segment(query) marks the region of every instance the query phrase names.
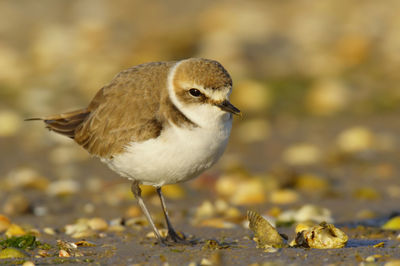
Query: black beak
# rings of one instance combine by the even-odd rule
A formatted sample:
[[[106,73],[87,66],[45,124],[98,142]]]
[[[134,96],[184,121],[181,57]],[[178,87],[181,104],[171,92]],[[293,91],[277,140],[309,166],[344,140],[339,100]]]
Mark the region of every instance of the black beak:
[[[218,104],[215,105],[217,106],[221,109],[225,111],[229,112],[233,114],[238,115],[240,114],[240,110],[233,105],[227,100],[224,100],[224,101]]]

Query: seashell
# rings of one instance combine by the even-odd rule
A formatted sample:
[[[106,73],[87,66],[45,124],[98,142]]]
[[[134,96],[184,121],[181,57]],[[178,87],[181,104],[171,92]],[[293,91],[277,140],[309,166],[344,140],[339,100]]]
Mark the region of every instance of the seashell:
[[[306,226],[300,229],[299,233],[298,231],[295,239],[296,247],[301,247],[322,249],[341,248],[345,247],[348,240],[348,236],[344,232],[330,224],[324,222],[319,225],[311,227]]]
[[[286,245],[282,237],[274,227],[265,219],[257,213],[253,211],[247,211],[247,217],[249,221],[249,228],[253,231],[255,236],[254,239],[256,241],[259,248],[270,248],[268,247],[279,248],[283,247]]]

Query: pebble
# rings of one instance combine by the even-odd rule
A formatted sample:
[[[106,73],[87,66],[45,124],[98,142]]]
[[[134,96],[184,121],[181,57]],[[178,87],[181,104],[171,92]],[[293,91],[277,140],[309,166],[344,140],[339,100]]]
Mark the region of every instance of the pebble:
[[[46,189],[49,183],[48,179],[44,177],[34,169],[33,168],[25,167],[21,167],[11,171],[7,176],[6,179],[6,183],[11,189],[22,188],[31,188],[36,189],[41,191]]]
[[[300,196],[295,190],[289,189],[279,189],[281,190],[272,191],[269,196],[270,197],[269,199],[271,203],[276,204],[288,204],[296,202],[299,200]]]
[[[299,209],[297,211],[293,210],[289,210],[282,213],[277,217],[277,221],[280,222],[286,223],[291,222],[301,222],[312,221],[318,223],[325,222],[332,223],[333,219],[331,215],[331,210],[314,205],[312,205],[308,204],[303,206]]]
[[[48,227],[44,227],[46,228],[43,228],[43,232],[49,235],[55,235],[56,233],[56,231],[52,228]]]
[[[164,238],[167,237],[168,233],[168,230],[163,228],[164,229],[158,229],[160,236]],[[153,231],[150,232],[146,234],[146,238],[156,238],[156,237]]]
[[[135,205],[136,206],[130,206],[125,212],[125,216],[128,217],[134,217],[132,218],[138,217],[142,215],[142,212],[139,207]]]
[[[28,233],[23,229],[23,228],[16,224],[11,224],[5,233],[6,236],[9,237],[18,236],[22,236]]]
[[[103,219],[98,217],[94,217],[96,218],[93,218],[88,221],[88,225],[90,229],[98,231],[102,231],[107,230],[108,226],[108,223]]]
[[[400,266],[400,259],[394,259],[396,260],[391,260],[385,263],[384,266]]]
[[[11,226],[11,222],[9,218],[1,214],[0,215],[0,233],[4,232],[5,231]]]
[[[207,218],[209,219],[205,219],[196,224],[197,226],[204,227],[208,227],[224,229],[229,229],[236,228],[237,226],[237,225],[231,222],[229,222],[222,218]]]
[[[126,226],[147,226],[148,224],[148,223],[147,219],[143,216],[138,216],[140,217],[135,217],[127,219],[125,223]]]
[[[330,185],[326,179],[320,176],[312,174],[302,174],[296,178],[295,185],[296,188],[305,191],[312,193],[322,193],[327,191],[330,187]]]
[[[70,257],[71,255],[65,250],[61,249],[60,251],[59,249],[59,257]]]
[[[312,144],[306,143],[300,143],[291,146],[286,149],[283,154],[283,160],[290,165],[309,165],[314,164],[319,162],[321,158],[321,152],[319,148]]]
[[[383,225],[382,228],[386,230],[400,230],[400,216],[397,216],[392,218]]]
[[[21,127],[23,119],[16,112],[9,110],[1,110],[0,113],[0,126],[1,124],[0,131],[0,137],[9,137],[15,135]]]
[[[26,261],[21,265],[24,266],[35,266],[34,262],[30,261]]]
[[[354,197],[361,200],[377,200],[382,197],[381,196],[380,194],[375,188],[371,187],[363,187],[356,189],[353,194]]]
[[[235,130],[235,134],[237,134],[242,142],[247,143],[251,143],[260,142],[266,139],[267,139],[270,134],[270,127],[268,121],[264,119],[256,118],[258,119],[253,119],[245,121],[238,125],[238,126]]]
[[[353,153],[362,151],[373,148],[374,144],[375,138],[374,134],[367,128],[362,126],[356,126],[347,129],[343,131],[338,135],[337,140],[338,147],[343,151],[349,153]]]
[[[358,212],[354,215],[359,219],[365,220],[368,219],[373,219],[377,217],[377,213],[371,210],[367,209],[364,209],[357,211]]]
[[[240,80],[235,86],[235,92],[232,96],[232,100],[238,107],[240,109],[247,113],[260,113],[266,111],[270,106],[272,99],[271,95],[271,91],[267,84],[259,82],[255,80],[245,79],[247,80]]]
[[[202,219],[209,218],[215,215],[216,213],[215,207],[214,206],[210,201],[206,200],[196,209],[195,215],[196,219]]]
[[[0,251],[0,259],[18,258],[23,258],[29,256],[27,253],[20,249],[11,247],[8,247],[1,250]]]
[[[371,255],[365,258],[365,261],[368,262],[376,262],[380,257],[381,259],[382,255],[376,254],[372,255]]]
[[[327,116],[332,115],[342,110],[346,107],[349,101],[349,94],[348,89],[343,83],[338,80],[334,79],[324,79],[318,81],[311,87],[306,96],[306,104],[309,111],[313,114],[323,116]]]
[[[248,205],[264,203],[267,199],[266,193],[265,193],[262,180],[259,178],[250,178],[250,179],[243,181],[240,185],[239,183],[236,192],[229,198],[230,202],[236,205]]]
[[[55,181],[50,184],[47,189],[47,193],[52,196],[65,196],[75,194],[80,190],[80,185],[77,181],[69,179],[65,179],[67,180],[61,180]]]
[[[31,206],[29,201],[25,195],[21,194],[13,194],[8,197],[5,202],[3,206],[3,210],[5,214],[13,216],[14,215],[26,214],[27,213],[31,211]]]
[[[162,190],[163,194],[166,198],[173,199],[181,199],[185,197],[186,195],[186,193],[182,186],[178,184],[173,184],[175,185],[169,185],[163,186]]]

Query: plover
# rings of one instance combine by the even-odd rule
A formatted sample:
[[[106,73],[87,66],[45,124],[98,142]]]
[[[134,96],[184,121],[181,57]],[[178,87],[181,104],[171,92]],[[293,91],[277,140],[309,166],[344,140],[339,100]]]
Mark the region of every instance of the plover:
[[[146,63],[125,70],[116,75],[111,82],[99,90],[87,108],[65,113],[27,120],[43,120],[49,130],[69,137],[120,175],[133,181],[131,189],[158,240],[163,244],[183,243],[187,242],[184,236],[176,233],[171,224],[161,189],[162,185],[179,183],[194,178],[217,162],[226,148],[232,125],[232,114],[240,114],[240,110],[230,103],[229,98],[232,91],[232,80],[225,68],[217,61],[199,58],[190,58],[179,61]],[[161,237],[141,196],[140,184],[151,185],[155,187],[161,202],[161,206],[164,213],[168,231],[166,239]]]

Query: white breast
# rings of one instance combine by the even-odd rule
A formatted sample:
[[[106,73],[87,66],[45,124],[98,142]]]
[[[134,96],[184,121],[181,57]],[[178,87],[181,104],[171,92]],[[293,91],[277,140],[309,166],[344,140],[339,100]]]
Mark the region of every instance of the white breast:
[[[172,125],[164,129],[158,138],[149,140],[142,142],[134,142],[129,144],[126,149],[126,152],[116,156],[110,160],[102,160],[113,170],[121,175],[130,179],[139,181],[143,184],[149,185],[160,186],[167,184],[172,184],[188,180],[197,176],[202,172],[210,167],[220,158],[226,147],[232,124],[232,119],[230,114],[226,113],[210,123],[208,127],[199,127],[191,129],[177,127]]]

